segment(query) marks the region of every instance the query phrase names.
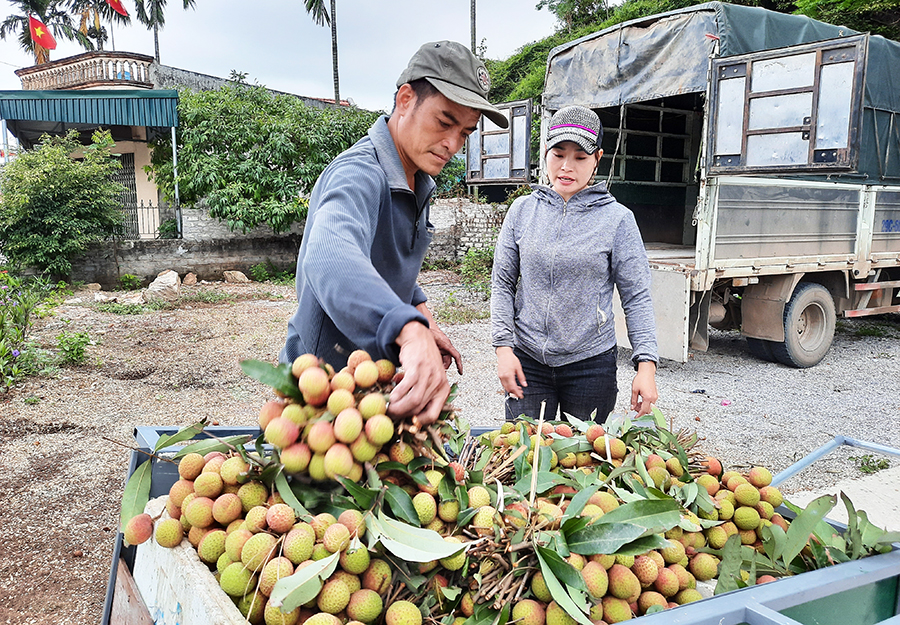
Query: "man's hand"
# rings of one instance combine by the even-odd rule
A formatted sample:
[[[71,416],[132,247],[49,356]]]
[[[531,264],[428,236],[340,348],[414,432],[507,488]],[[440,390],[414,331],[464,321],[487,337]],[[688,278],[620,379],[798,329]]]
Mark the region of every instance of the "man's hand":
[[[434,332],[418,321],[411,321],[405,325],[395,340],[400,347],[399,361],[404,370],[404,377],[391,393],[388,413],[392,416],[403,417],[417,415],[419,423],[426,425],[436,421],[450,393],[450,387],[443,365],[441,353],[435,341]]]
[[[498,363],[497,367],[498,371],[498,376],[505,391],[510,395],[518,399],[523,399],[524,394],[522,387],[527,387],[527,383],[521,365],[520,361],[515,355],[511,347],[501,346],[496,349]]]
[[[444,369],[447,370],[455,359],[458,373],[462,376],[463,370],[463,366],[461,356],[448,337],[438,327],[427,305],[423,302],[416,307],[428,321],[436,344],[440,352]]]
[[[638,417],[647,414],[651,412],[652,406],[658,399],[658,392],[655,380],[656,365],[653,361],[638,362],[638,370],[634,378],[632,386],[631,409],[638,413]]]

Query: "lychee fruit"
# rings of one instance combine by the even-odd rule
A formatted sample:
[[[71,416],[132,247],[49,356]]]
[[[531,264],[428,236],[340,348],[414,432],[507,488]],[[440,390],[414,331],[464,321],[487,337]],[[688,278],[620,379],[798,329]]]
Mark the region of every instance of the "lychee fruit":
[[[303,442],[298,442],[282,450],[280,456],[280,460],[285,470],[290,473],[299,473],[305,471],[309,464],[312,454],[311,450],[307,444]]]
[[[304,370],[299,377],[298,382],[298,386],[306,403],[317,407],[325,405],[330,394],[331,388],[329,377],[325,370],[320,367],[316,366]]]
[[[608,572],[609,582],[609,593],[618,598],[623,599],[635,598],[639,596],[641,589],[639,580],[631,570],[620,564],[614,564]]]
[[[689,566],[690,571],[698,581],[707,581],[715,577],[717,573],[718,563],[718,559],[713,555],[706,553],[698,553],[691,558]]]
[[[606,569],[599,563],[595,561],[588,561],[585,565],[581,572],[583,578],[588,591],[594,598],[599,599],[606,595],[608,588],[608,575]]]
[[[198,555],[202,561],[208,564],[216,563],[219,558],[225,551],[225,545],[226,535],[224,530],[217,529],[206,533],[200,541],[197,548]]]
[[[674,600],[677,604],[682,605],[692,602],[701,600],[703,597],[695,588],[689,588],[680,591],[674,596]]]
[[[348,547],[340,553],[339,562],[344,571],[356,575],[364,573],[370,563],[370,558],[369,553],[366,547],[361,546],[359,547]]]
[[[236,494],[230,493],[225,493],[217,497],[214,502],[212,510],[213,518],[221,525],[226,526],[233,521],[241,517],[243,512],[240,498]]]
[[[222,480],[225,485],[235,485],[239,484],[238,477],[249,470],[249,465],[239,456],[232,456],[224,461],[220,469],[220,475]]]
[[[296,527],[288,532],[283,541],[283,555],[296,565],[309,559],[312,554],[313,548],[315,541],[315,531],[307,524],[303,524],[299,527]]]
[[[396,601],[387,607],[385,614],[385,625],[422,625],[422,615],[417,606],[409,601]]]
[[[235,562],[231,564],[221,573],[219,581],[220,586],[225,593],[233,597],[241,597],[250,592],[255,588],[257,579],[253,572],[246,568],[239,562]]]
[[[466,558],[466,553],[465,549],[461,547],[459,551],[448,557],[440,559],[441,566],[450,571],[455,571],[461,569],[464,565]],[[454,536],[448,536],[443,539],[450,543],[457,543],[462,544],[462,541],[458,538]]]
[[[770,485],[773,479],[770,471],[764,467],[752,467],[748,473],[747,478],[750,484],[759,489]]]
[[[325,512],[316,515],[312,518],[309,524],[315,532],[317,542],[320,541],[324,538],[325,530],[338,521],[332,514]]]
[[[478,485],[471,487],[468,492],[469,507],[476,509],[486,505],[490,505],[491,501],[489,492],[485,487]]]
[[[346,608],[347,616],[352,619],[364,623],[370,623],[376,620],[380,616],[383,609],[383,601],[378,593],[369,589],[359,589],[352,593]]]
[[[353,377],[358,387],[363,388],[371,388],[378,380],[379,374],[377,365],[372,360],[368,360],[359,363],[353,371]]]
[[[648,590],[641,593],[637,603],[638,605],[638,610],[640,614],[646,614],[647,610],[654,606],[666,607],[668,603],[667,599],[661,594],[655,591]]]
[[[755,508],[747,506],[741,506],[736,509],[732,520],[739,530],[755,530],[760,525],[760,516],[758,512]]]
[[[200,475],[205,464],[205,461],[202,455],[198,453],[188,453],[179,461],[178,468],[178,473],[181,478],[187,480],[194,480]]]
[[[743,483],[737,485],[733,492],[736,500],[739,505],[753,507],[759,502],[760,498],[759,490],[751,484],[747,483]]]
[[[273,419],[279,417],[281,414],[285,405],[283,401],[279,400],[269,400],[263,404],[260,410],[258,420],[260,428],[264,430]]]
[[[783,497],[780,491],[775,487],[770,485],[762,487],[759,491],[761,500],[765,501],[777,509],[783,502]]]
[[[277,417],[271,421],[265,429],[265,440],[274,446],[280,449],[286,448],[296,442],[300,434],[298,426],[291,421],[283,417]]]
[[[498,517],[496,509],[489,505],[479,507],[470,524],[471,528],[480,536],[493,536]]]
[[[330,422],[323,420],[319,420],[312,424],[308,431],[306,441],[312,452],[323,454],[327,452],[336,441],[333,427]]]
[[[530,599],[521,599],[512,607],[512,621],[514,621],[519,625],[544,625],[545,619],[545,611],[542,605],[537,601]]]
[[[552,601],[552,596],[541,572],[539,571],[532,576],[531,585],[531,590],[533,594],[537,599],[546,603]]]
[[[319,366],[319,359],[314,354],[306,353],[297,357],[292,363],[291,371],[294,376],[295,377],[299,378],[306,369]]]
[[[292,575],[294,571],[293,563],[287,558],[283,556],[279,556],[269,561],[263,568],[259,577],[259,591],[268,597],[278,580]]]
[[[349,589],[344,581],[339,579],[331,579],[325,583],[318,596],[317,603],[320,610],[332,614],[336,614],[342,611],[348,606],[350,598],[350,593]]]
[[[677,575],[673,570],[664,567],[659,570],[657,577],[653,584],[655,590],[667,598],[675,595],[680,589],[679,581]]]
[[[360,511],[351,509],[346,509],[337,517],[337,522],[343,524],[350,532],[351,536],[356,535],[361,538],[365,533],[366,527],[364,517]]]
[[[233,562],[240,562],[241,558],[241,553],[243,546],[253,535],[252,531],[245,529],[237,529],[226,536],[225,545],[225,552]]]
[[[392,420],[384,414],[377,414],[369,417],[365,424],[365,432],[368,440],[375,445],[383,445],[392,439],[394,432],[394,426]]]
[[[350,540],[350,533],[348,528],[342,524],[338,523],[334,523],[325,530],[322,541],[327,550],[332,553],[336,553],[345,550],[349,544]]]
[[[371,443],[365,433],[361,432],[357,438],[350,444],[349,448],[354,459],[360,463],[368,462],[374,459],[381,447],[380,445],[377,446]]]
[[[359,411],[352,407],[348,407],[338,413],[333,423],[333,429],[336,440],[344,443],[349,444],[355,441],[361,432],[363,427],[363,419]]]
[[[421,525],[427,525],[433,521],[437,512],[437,505],[433,496],[426,492],[419,492],[413,497],[412,502]]]
[[[640,582],[643,587],[653,583],[657,578],[659,568],[654,560],[644,554],[636,557],[631,569]]]
[[[184,533],[184,529],[181,522],[176,519],[169,518],[159,521],[156,526],[155,533],[155,539],[157,543],[163,547],[169,548],[173,548],[179,545],[182,541]]]
[[[307,408],[297,403],[286,404],[280,416],[292,422],[300,428],[304,427],[306,425],[308,418]]]
[[[698,476],[695,481],[698,486],[703,486],[707,491],[710,496],[715,496],[719,489],[719,481],[712,474],[703,474]]]
[[[126,525],[123,533],[126,544],[131,545],[137,545],[146,542],[153,534],[153,525],[152,518],[149,514],[143,513],[130,518]]]
[[[352,453],[346,444],[336,443],[329,448],[324,457],[324,468],[326,476],[330,478],[337,476],[348,476],[351,472],[353,468],[354,460]]]
[[[185,497],[189,494],[193,493],[193,481],[184,479],[182,478],[175,482],[169,489],[169,498],[176,507],[182,507]]]
[[[403,441],[397,441],[389,448],[389,456],[392,461],[397,462],[404,465],[408,465],[415,457],[415,453],[410,445]]]
[[[307,473],[314,481],[322,481],[328,479],[325,470],[325,453],[316,453],[311,456],[310,461],[307,467]]]
[[[268,527],[277,534],[283,534],[289,532],[296,521],[296,516],[293,510],[289,505],[282,503],[278,503],[268,508],[266,515],[266,522]]]
[[[572,617],[561,607],[555,602],[555,601],[551,601],[547,606],[545,613],[545,619],[546,625],[576,625],[576,620]]]
[[[330,413],[334,415],[338,415],[343,411],[347,409],[354,408],[356,403],[351,389],[341,388],[337,388],[331,392],[326,403],[327,408]],[[338,373],[335,377],[342,375],[346,375],[352,384],[352,377],[348,374],[342,374]],[[335,383],[335,379],[331,379],[332,387]]]
[[[390,588],[393,572],[390,566],[385,560],[375,559],[370,561],[369,566],[363,574],[361,579],[362,587],[370,589],[382,596]]]
[[[608,623],[619,623],[633,618],[633,613],[628,601],[616,597],[611,595],[607,595],[602,599],[603,613],[604,620]]]
[[[273,556],[277,540],[274,536],[266,533],[259,533],[254,535],[245,542],[241,551],[241,561],[246,568],[255,572],[260,570]]]
[[[723,469],[722,465],[720,461],[714,457],[709,456],[704,459],[700,464],[706,469],[707,473],[715,477],[718,477],[722,475]]]
[[[212,511],[214,503],[213,500],[207,497],[195,497],[181,510],[186,519],[192,527],[206,528],[213,524],[214,520]]]
[[[379,392],[373,392],[364,396],[359,402],[358,409],[363,418],[367,420],[377,415],[386,415],[387,405],[384,395]]]
[[[378,372],[378,382],[383,384],[391,382],[396,372],[396,367],[392,361],[385,359],[380,359],[375,362]]]

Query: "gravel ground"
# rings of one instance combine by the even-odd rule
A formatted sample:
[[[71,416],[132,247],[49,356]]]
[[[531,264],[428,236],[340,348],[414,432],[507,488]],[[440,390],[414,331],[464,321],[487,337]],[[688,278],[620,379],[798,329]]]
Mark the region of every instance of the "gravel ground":
[[[39,320],[33,337],[48,349],[62,330],[90,332],[87,364],[63,369],[55,376],[28,379],[0,399],[0,462],[5,478],[0,484],[0,533],[6,540],[0,567],[0,624],[97,623],[101,618],[133,428],[139,425],[186,425],[204,417],[222,425],[253,426],[261,403],[272,396],[268,389],[244,376],[237,363],[246,358],[274,361],[283,341],[285,325],[296,304],[292,288],[265,284],[235,285],[216,284],[185,288],[185,294],[227,294],[229,301],[183,303],[176,309],[129,316],[102,313],[90,304],[91,294],[77,293],[86,302],[57,307],[52,315]],[[752,359],[738,334],[713,332],[708,353],[696,353],[687,364],[663,363],[658,374],[659,406],[674,429],[692,429],[701,436],[700,449],[719,457],[729,469],[760,464],[778,472],[839,434],[900,448],[900,347],[900,314],[877,318],[840,322],[835,344],[823,362],[809,370],[796,370]],[[461,415],[474,426],[498,426],[502,420],[503,395],[497,379],[484,297],[463,287],[452,272],[424,272],[421,279],[439,321],[464,357],[465,375],[449,374],[461,387],[456,403]],[[818,488],[863,475],[849,456],[863,455],[857,450],[839,449],[784,484],[785,492]],[[624,412],[630,391],[629,352],[620,349],[619,412]]]

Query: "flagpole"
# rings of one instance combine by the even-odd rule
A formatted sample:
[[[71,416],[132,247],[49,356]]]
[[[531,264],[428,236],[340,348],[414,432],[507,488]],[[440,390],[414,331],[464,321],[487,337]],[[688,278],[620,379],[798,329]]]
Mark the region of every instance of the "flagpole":
[[[116,51],[114,38],[113,23],[113,19],[114,18],[110,17],[110,40],[112,48],[112,51]]]

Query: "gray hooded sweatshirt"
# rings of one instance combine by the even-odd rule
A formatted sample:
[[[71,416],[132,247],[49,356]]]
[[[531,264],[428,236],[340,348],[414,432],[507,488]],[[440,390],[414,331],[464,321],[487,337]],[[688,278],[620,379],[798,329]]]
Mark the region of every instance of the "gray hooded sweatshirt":
[[[658,362],[655,322],[650,293],[650,270],[644,246],[633,214],[607,191],[605,182],[578,191],[567,202],[549,186],[533,185],[533,193],[514,201],[503,223],[495,249],[492,279],[491,313],[493,346],[517,347],[536,360],[551,367],[563,366],[600,354],[617,345],[612,304],[614,285],[619,290],[635,364],[643,359]]]

